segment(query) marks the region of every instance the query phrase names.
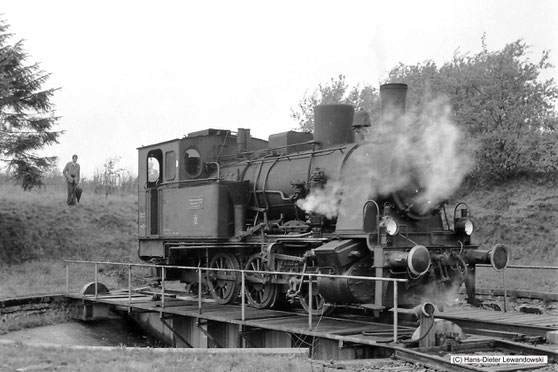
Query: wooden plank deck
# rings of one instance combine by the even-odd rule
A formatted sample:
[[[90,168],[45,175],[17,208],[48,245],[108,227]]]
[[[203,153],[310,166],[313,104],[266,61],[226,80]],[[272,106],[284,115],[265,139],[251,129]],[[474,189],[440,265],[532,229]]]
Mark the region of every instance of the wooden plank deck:
[[[558,330],[558,316],[535,314],[529,314],[518,312],[506,312],[489,310],[472,308],[451,308],[446,308],[444,312],[439,312],[435,313],[435,317],[452,321],[474,323],[472,322],[485,323],[492,323],[496,325],[503,326],[509,325],[510,326],[519,325],[536,328],[545,328],[549,330]],[[399,309],[400,314],[410,317],[414,312],[410,309]]]
[[[436,314],[437,317],[450,320],[465,319],[473,321],[475,320],[485,322],[490,322],[502,324],[516,325],[518,324],[528,326],[549,328],[558,330],[558,316],[534,314],[528,314],[516,312],[507,312],[493,311],[478,309],[462,310],[458,312],[455,312],[450,309],[445,312]]]
[[[76,299],[94,301],[126,308],[130,307],[133,311],[150,311],[165,314],[190,317],[291,333],[304,334],[333,339],[342,339],[347,336],[354,341],[361,341],[366,344],[378,342],[390,342],[393,332],[393,325],[375,322],[373,318],[360,315],[343,314],[331,317],[313,317],[312,329],[309,329],[307,314],[303,311],[261,310],[246,305],[244,313],[244,322],[242,318],[242,309],[240,305],[220,305],[209,299],[203,299],[201,312],[199,308],[198,299],[194,297],[164,296],[164,306],[160,296],[133,294],[131,300],[125,292],[102,295],[98,295],[96,300],[92,295],[71,294],[67,296]],[[528,314],[515,312],[503,312],[471,308],[462,308],[456,307],[434,314],[438,318],[453,321],[465,327],[475,327],[504,330],[513,328],[529,332],[537,329],[558,330],[558,317],[547,315]],[[415,328],[399,325],[398,330],[399,336],[410,336]],[[399,309],[400,317],[411,319],[413,312],[409,309]]]
[[[204,301],[200,312],[197,298],[165,298],[164,308],[161,299],[149,295],[132,297],[131,302],[127,294],[113,295],[98,295],[96,300],[94,295],[69,294],[70,298],[108,304],[123,308],[130,307],[133,311],[149,311],[172,315],[191,317],[208,320],[243,325],[249,327],[259,328],[297,334],[304,334],[336,340],[342,340],[367,344],[386,343],[391,341],[393,337],[393,325],[374,322],[372,318],[361,316],[335,317],[314,317],[311,331],[308,324],[308,315],[302,310],[298,311],[264,310],[251,307],[247,305],[244,312],[244,322],[242,318],[242,309],[240,305],[221,305],[209,300]],[[411,335],[414,328],[399,325],[398,330],[399,335]]]

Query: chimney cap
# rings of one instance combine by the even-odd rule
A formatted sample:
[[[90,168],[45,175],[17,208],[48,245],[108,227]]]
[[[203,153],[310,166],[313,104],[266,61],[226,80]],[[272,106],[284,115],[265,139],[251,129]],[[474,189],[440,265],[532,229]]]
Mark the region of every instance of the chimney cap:
[[[380,90],[391,89],[405,89],[405,91],[408,87],[408,85],[404,83],[386,83],[381,85],[380,86]]]

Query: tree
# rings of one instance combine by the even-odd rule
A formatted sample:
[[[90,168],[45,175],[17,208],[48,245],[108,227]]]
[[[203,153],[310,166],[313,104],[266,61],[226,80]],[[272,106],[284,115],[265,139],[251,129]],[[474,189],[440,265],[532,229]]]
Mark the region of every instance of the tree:
[[[550,51],[544,51],[540,60],[535,63],[528,59],[529,46],[520,40],[507,44],[501,51],[489,52],[483,36],[481,53],[473,55],[463,54],[456,51],[452,60],[439,67],[432,61],[409,65],[399,64],[390,71],[387,81],[408,84],[407,110],[416,117],[423,117],[431,103],[442,97],[450,104],[452,121],[465,133],[466,145],[474,145],[475,164],[469,176],[484,183],[497,182],[521,175],[543,175],[556,176],[558,172],[558,117],[555,105],[558,93],[554,79],[541,80],[541,73],[552,66],[548,61]],[[378,90],[369,86],[349,88],[345,82],[345,77],[341,74],[337,80],[332,79],[328,85],[321,85],[312,95],[303,97],[297,110],[291,110],[291,115],[303,130],[310,130],[313,126],[312,108],[315,104],[332,102],[349,103],[370,111],[372,123],[377,122],[379,111]]]
[[[51,167],[55,165],[56,157],[44,157],[37,155],[36,151],[53,144],[58,143],[58,137],[62,132],[52,130],[58,119],[54,114],[51,99],[57,89],[42,89],[43,84],[47,81],[50,75],[40,70],[38,63],[27,65],[25,63],[29,56],[23,51],[23,40],[11,45],[7,42],[13,35],[7,32],[9,27],[4,20],[0,20],[0,159],[7,168],[12,177],[26,190],[42,185],[43,173]]]
[[[521,40],[507,44],[501,51],[489,52],[483,36],[481,53],[471,56],[456,52],[452,60],[439,68],[431,61],[413,66],[400,65],[391,70],[389,77],[391,81],[405,82],[409,84],[409,105],[412,111],[434,96],[444,96],[448,98],[453,112],[453,119],[466,134],[469,142],[476,144],[476,164],[471,175],[479,181],[490,182],[503,180],[522,175],[556,174],[558,170],[558,125],[555,102],[558,97],[558,89],[553,79],[541,81],[540,76],[543,70],[552,67],[548,62],[549,52],[544,51],[539,62],[533,63],[527,58],[528,46]]]
[[[331,78],[329,83],[318,86],[311,95],[305,95],[298,105],[297,109],[291,109],[291,116],[297,123],[300,129],[307,132],[311,132],[314,127],[314,106],[320,104],[343,103],[353,105],[355,108],[365,110],[371,114],[373,123],[379,110],[379,102],[377,89],[368,85],[364,85],[362,89],[358,85],[350,89],[345,80],[345,76],[341,74],[336,79]]]
[[[105,160],[102,173],[96,170],[94,177],[95,192],[98,193],[104,192],[106,198],[116,190],[125,191],[131,191],[131,185],[136,186],[136,180],[131,176],[127,170],[118,166],[120,159],[119,157],[110,157]]]

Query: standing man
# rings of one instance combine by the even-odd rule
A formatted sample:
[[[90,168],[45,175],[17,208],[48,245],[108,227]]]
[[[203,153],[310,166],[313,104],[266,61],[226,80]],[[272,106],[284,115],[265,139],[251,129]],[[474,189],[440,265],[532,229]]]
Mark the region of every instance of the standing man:
[[[63,171],[63,175],[65,176],[67,183],[68,196],[67,197],[67,205],[75,205],[76,201],[76,192],[80,178],[80,166],[77,162],[78,156],[73,154],[72,161],[67,163]]]

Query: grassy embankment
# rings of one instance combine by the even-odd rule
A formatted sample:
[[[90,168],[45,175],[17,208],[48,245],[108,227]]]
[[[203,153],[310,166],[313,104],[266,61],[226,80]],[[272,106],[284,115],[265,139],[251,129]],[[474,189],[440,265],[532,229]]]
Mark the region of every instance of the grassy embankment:
[[[498,243],[504,243],[510,250],[511,258],[509,265],[558,266],[558,179],[553,183],[537,183],[532,181],[518,180],[503,185],[471,191],[458,196],[459,200],[467,202],[472,211],[472,218],[475,224],[475,243],[481,244],[481,249],[488,249]],[[558,285],[558,270],[510,269],[506,269],[508,289],[516,289],[557,293]],[[503,273],[497,273],[490,268],[478,268],[477,286],[484,288],[501,288]]]
[[[284,371],[301,372],[313,371],[320,368],[301,355],[266,356],[235,354],[185,354],[178,352],[167,352],[163,353],[150,349],[137,350],[124,348],[120,349],[98,351],[85,349],[80,350],[56,347],[34,347],[21,344],[0,345],[0,353],[2,360],[0,371],[80,371],[84,372],[107,371],[144,371],[148,372],[157,371],[205,371],[209,372],[230,371],[261,371],[280,372]],[[367,369],[358,369],[362,371]]]
[[[132,195],[104,197],[104,195],[84,194],[81,205],[73,207],[65,205],[65,191],[41,191],[25,192],[14,186],[4,184],[0,186],[0,292],[0,298],[47,293],[63,293],[66,289],[65,259],[131,262],[139,262],[136,252],[137,248],[137,196]],[[72,264],[70,272],[71,290],[77,290],[85,284],[94,280],[94,266]],[[112,288],[120,286],[127,277],[127,268],[107,267],[100,267],[99,281]]]
[[[0,184],[0,298],[34,294],[63,292],[66,288],[66,275],[63,259],[95,260],[127,262],[139,262],[137,255],[137,197],[133,195],[114,195],[107,198],[103,195],[85,194],[80,206],[72,207],[65,205],[65,190],[23,192],[18,187]],[[511,249],[512,259],[510,264],[541,265],[558,265],[558,187],[550,184],[538,185],[532,182],[517,181],[508,184],[484,190],[477,190],[459,195],[454,199],[469,203],[476,229],[475,240],[485,250],[497,243],[504,243]],[[508,289],[527,289],[539,291],[555,292],[558,285],[557,271],[507,270]],[[111,288],[125,286],[127,279],[127,268],[101,266],[99,280]],[[94,279],[93,266],[72,265],[70,275],[73,291]],[[502,287],[502,274],[493,274],[491,269],[481,269],[477,279],[479,287]]]

